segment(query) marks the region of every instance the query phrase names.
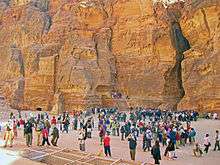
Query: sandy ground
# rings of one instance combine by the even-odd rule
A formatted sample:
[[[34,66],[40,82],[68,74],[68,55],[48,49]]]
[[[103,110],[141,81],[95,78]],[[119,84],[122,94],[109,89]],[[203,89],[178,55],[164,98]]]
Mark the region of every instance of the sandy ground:
[[[219,165],[220,159],[220,151],[213,151],[215,130],[218,129],[220,130],[220,121],[206,120],[200,119],[199,121],[191,123],[197,132],[197,136],[196,140],[202,145],[204,135],[209,132],[212,145],[208,154],[204,154],[201,158],[197,158],[192,155],[192,150],[193,146],[188,145],[177,150],[177,160],[168,160],[162,156],[161,165]],[[22,158],[19,153],[20,153],[22,149],[26,148],[25,144],[25,140],[23,136],[23,131],[19,129],[19,137],[15,140],[14,144],[13,149],[0,147],[0,165],[5,165],[14,164],[19,165],[26,164],[24,165],[34,164],[38,165],[40,163],[33,162],[29,160]],[[130,157],[128,147],[128,141],[120,141],[120,138],[115,136],[111,136],[111,149],[113,158],[117,159],[120,158],[127,160],[130,160]],[[78,142],[78,135],[77,131],[70,130],[69,134],[61,133],[60,138],[58,142],[58,146],[62,148],[79,149]],[[99,152],[102,148],[99,144],[98,134],[97,127],[97,123],[92,135],[92,139],[86,139],[86,152],[95,154]],[[143,152],[141,148],[142,146],[142,137],[139,137],[138,142],[137,154],[136,155],[136,160],[142,162],[153,163],[153,159],[149,152]],[[2,137],[4,133],[0,132],[0,145],[3,145]],[[161,153],[163,154],[165,149],[164,147],[161,147]],[[35,137],[34,138],[34,142],[33,146],[36,146]]]

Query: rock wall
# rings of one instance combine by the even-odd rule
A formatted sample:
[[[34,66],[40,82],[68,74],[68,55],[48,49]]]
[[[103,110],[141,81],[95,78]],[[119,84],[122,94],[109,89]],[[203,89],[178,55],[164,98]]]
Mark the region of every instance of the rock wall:
[[[0,67],[0,90],[13,107],[23,109],[33,109],[42,108],[43,110],[66,111],[82,110],[88,107],[101,106],[117,106],[122,102],[132,106],[159,107],[165,109],[176,109],[177,107],[182,109],[219,110],[219,66],[218,59],[220,47],[219,45],[220,7],[218,0],[195,0],[175,1],[175,3],[167,4],[154,0],[68,0],[41,0],[19,1],[0,0]],[[122,94],[122,100],[112,99],[111,94],[116,91]],[[15,2],[23,2],[16,5]]]

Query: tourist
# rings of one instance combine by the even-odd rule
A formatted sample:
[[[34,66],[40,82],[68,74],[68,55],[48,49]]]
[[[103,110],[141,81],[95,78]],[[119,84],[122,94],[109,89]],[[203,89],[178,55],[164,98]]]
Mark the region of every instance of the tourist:
[[[205,147],[204,152],[207,153],[208,153],[209,148],[211,145],[209,137],[209,133],[208,135],[207,133],[204,139],[204,145]]]
[[[42,132],[40,131],[42,131],[44,127],[44,124],[41,120],[36,123],[35,131],[36,129],[37,141],[37,146],[41,146],[40,145],[42,138]]]
[[[44,123],[44,125],[48,131],[48,135],[50,132],[51,125],[48,119],[46,119]]]
[[[146,135],[144,137],[145,143],[145,147],[143,148],[144,152],[145,152],[147,148],[149,152],[150,151],[152,138],[152,133],[150,129],[149,128],[145,131],[147,132],[143,135]]]
[[[26,138],[26,144],[29,148],[32,144],[32,138],[33,140],[32,129],[33,125],[32,124],[29,119],[24,125],[24,134]]]
[[[13,128],[14,138],[17,138],[18,135],[17,126],[16,120],[14,120],[13,123]]]
[[[120,130],[120,124],[117,120],[116,125],[116,130],[117,136],[120,136],[120,132],[119,134]]]
[[[125,137],[125,126],[123,124],[120,129],[121,135],[121,141],[124,141]]]
[[[155,161],[155,164],[160,164],[159,160],[161,160],[160,147],[158,139],[157,141],[156,139],[155,144],[152,148],[151,151],[151,153]]]
[[[168,145],[165,150],[164,156],[166,157],[168,153],[169,153],[173,151],[175,151],[175,146],[173,142],[174,141],[169,140]],[[171,154],[170,155],[172,158]]]
[[[46,125],[42,131],[42,136],[43,138],[42,145],[43,147],[45,145],[45,141],[49,147],[50,146],[49,139],[48,140],[49,136],[48,127],[47,129]]]
[[[220,139],[220,135],[218,130],[216,130],[215,141],[214,151],[216,151],[217,147],[219,152],[220,149],[220,144],[219,143]]]
[[[9,147],[12,147],[14,136],[14,134],[12,128],[11,129],[9,122],[6,126],[6,130],[4,136],[5,143],[4,147],[8,147],[7,146],[9,142]]]
[[[55,117],[54,115],[51,120],[51,126],[53,130],[53,127],[55,127],[57,123],[57,121]]]
[[[57,146],[57,144],[59,137],[59,131],[55,125],[53,129],[51,136],[52,134],[52,138],[51,142],[53,146]]]
[[[85,132],[83,128],[80,128],[79,133],[79,138],[78,136],[79,143],[79,147],[81,151],[85,151],[85,142],[86,136]]]
[[[189,132],[189,140],[190,144],[194,143],[195,141],[196,132],[194,128],[191,128]]]
[[[103,143],[104,141],[104,149],[105,155],[107,158],[108,154],[111,158],[111,154],[110,143],[110,138],[108,133],[107,133],[104,138]]]
[[[99,135],[100,139],[100,145],[102,145],[105,134],[105,130],[103,125],[101,126],[100,127]]]
[[[132,134],[128,135],[129,146],[130,152],[131,160],[135,161],[136,149],[137,145],[136,138],[131,136],[131,135]]]

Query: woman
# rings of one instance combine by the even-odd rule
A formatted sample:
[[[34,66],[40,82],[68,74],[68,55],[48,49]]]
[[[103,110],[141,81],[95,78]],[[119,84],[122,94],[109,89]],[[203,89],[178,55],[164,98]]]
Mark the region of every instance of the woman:
[[[152,148],[151,151],[151,153],[155,161],[155,164],[160,164],[159,160],[161,160],[160,147],[158,139],[157,141],[156,139],[155,144]]]
[[[208,135],[207,133],[204,139],[204,145],[205,147],[204,152],[208,153],[209,148],[211,145],[209,137],[209,133]]]

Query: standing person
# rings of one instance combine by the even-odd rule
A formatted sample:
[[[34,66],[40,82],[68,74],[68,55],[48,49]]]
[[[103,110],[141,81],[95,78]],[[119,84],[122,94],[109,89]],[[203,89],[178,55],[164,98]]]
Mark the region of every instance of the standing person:
[[[78,119],[76,115],[74,115],[73,126],[74,124],[74,130],[77,130],[78,126]]]
[[[110,138],[108,132],[104,138],[104,142],[103,140],[104,144],[104,149],[105,155],[107,158],[108,154],[111,158],[111,154],[110,143]]]
[[[104,136],[105,136],[105,131],[103,125],[100,127],[99,135],[100,139],[100,145],[102,145]]]
[[[152,154],[155,161],[155,164],[160,164],[159,160],[161,160],[160,147],[158,139],[157,141],[156,139],[155,144],[152,148],[151,150],[151,154]]]
[[[42,139],[41,135],[42,133],[41,132],[44,127],[44,123],[41,121],[39,121],[36,125],[36,129],[35,127],[37,138],[37,146],[40,146],[41,140]]]
[[[120,129],[120,124],[117,120],[116,124],[116,128],[117,136],[121,136],[119,135]]]
[[[129,145],[130,152],[131,160],[135,161],[136,150],[137,144],[136,139],[135,138],[131,136],[131,133],[128,137]]]
[[[42,146],[46,145],[45,144],[46,141],[47,143],[47,145],[50,146],[49,139],[48,140],[49,134],[47,127],[43,127],[45,128],[42,130],[42,138],[43,136]]]
[[[85,142],[86,136],[85,132],[83,128],[82,127],[79,131],[79,137],[78,138],[79,142],[79,146],[81,151],[85,151]]]
[[[208,135],[207,133],[204,139],[204,145],[205,147],[204,152],[208,153],[209,148],[211,145],[209,137],[209,133]]]
[[[51,125],[48,119],[46,119],[44,124],[48,131],[48,136],[50,132]]]
[[[53,118],[51,120],[51,125],[52,129],[56,126],[57,122],[56,118],[55,117],[54,115]]]
[[[146,139],[146,144],[144,150],[145,152],[147,148],[149,152],[151,147],[152,133],[150,129],[147,129],[145,136],[147,137],[145,137]]]
[[[16,120],[14,120],[13,123],[13,128],[14,138],[17,138],[18,135],[17,126]]]
[[[62,119],[61,115],[59,115],[57,120],[58,126],[60,131],[62,131]]]
[[[218,130],[216,130],[215,140],[215,144],[214,151],[216,151],[217,146],[218,148],[218,152],[220,149],[220,144],[219,143],[220,139],[220,135]]]
[[[120,133],[121,131],[121,141],[123,141],[125,137],[125,126],[123,126],[125,125],[121,126]]]
[[[24,125],[24,134],[26,138],[26,144],[29,148],[32,144],[32,137],[33,139],[32,131],[33,133],[32,128],[33,126],[31,122],[30,121],[29,119]]]
[[[57,127],[55,125],[53,129],[51,136],[52,134],[52,138],[51,142],[53,146],[57,146],[57,142],[59,138],[59,131]]]
[[[9,147],[12,147],[13,141],[14,136],[13,131],[10,127],[8,123],[6,126],[6,130],[4,136],[5,143],[4,147],[7,147],[8,141],[9,143]]]

